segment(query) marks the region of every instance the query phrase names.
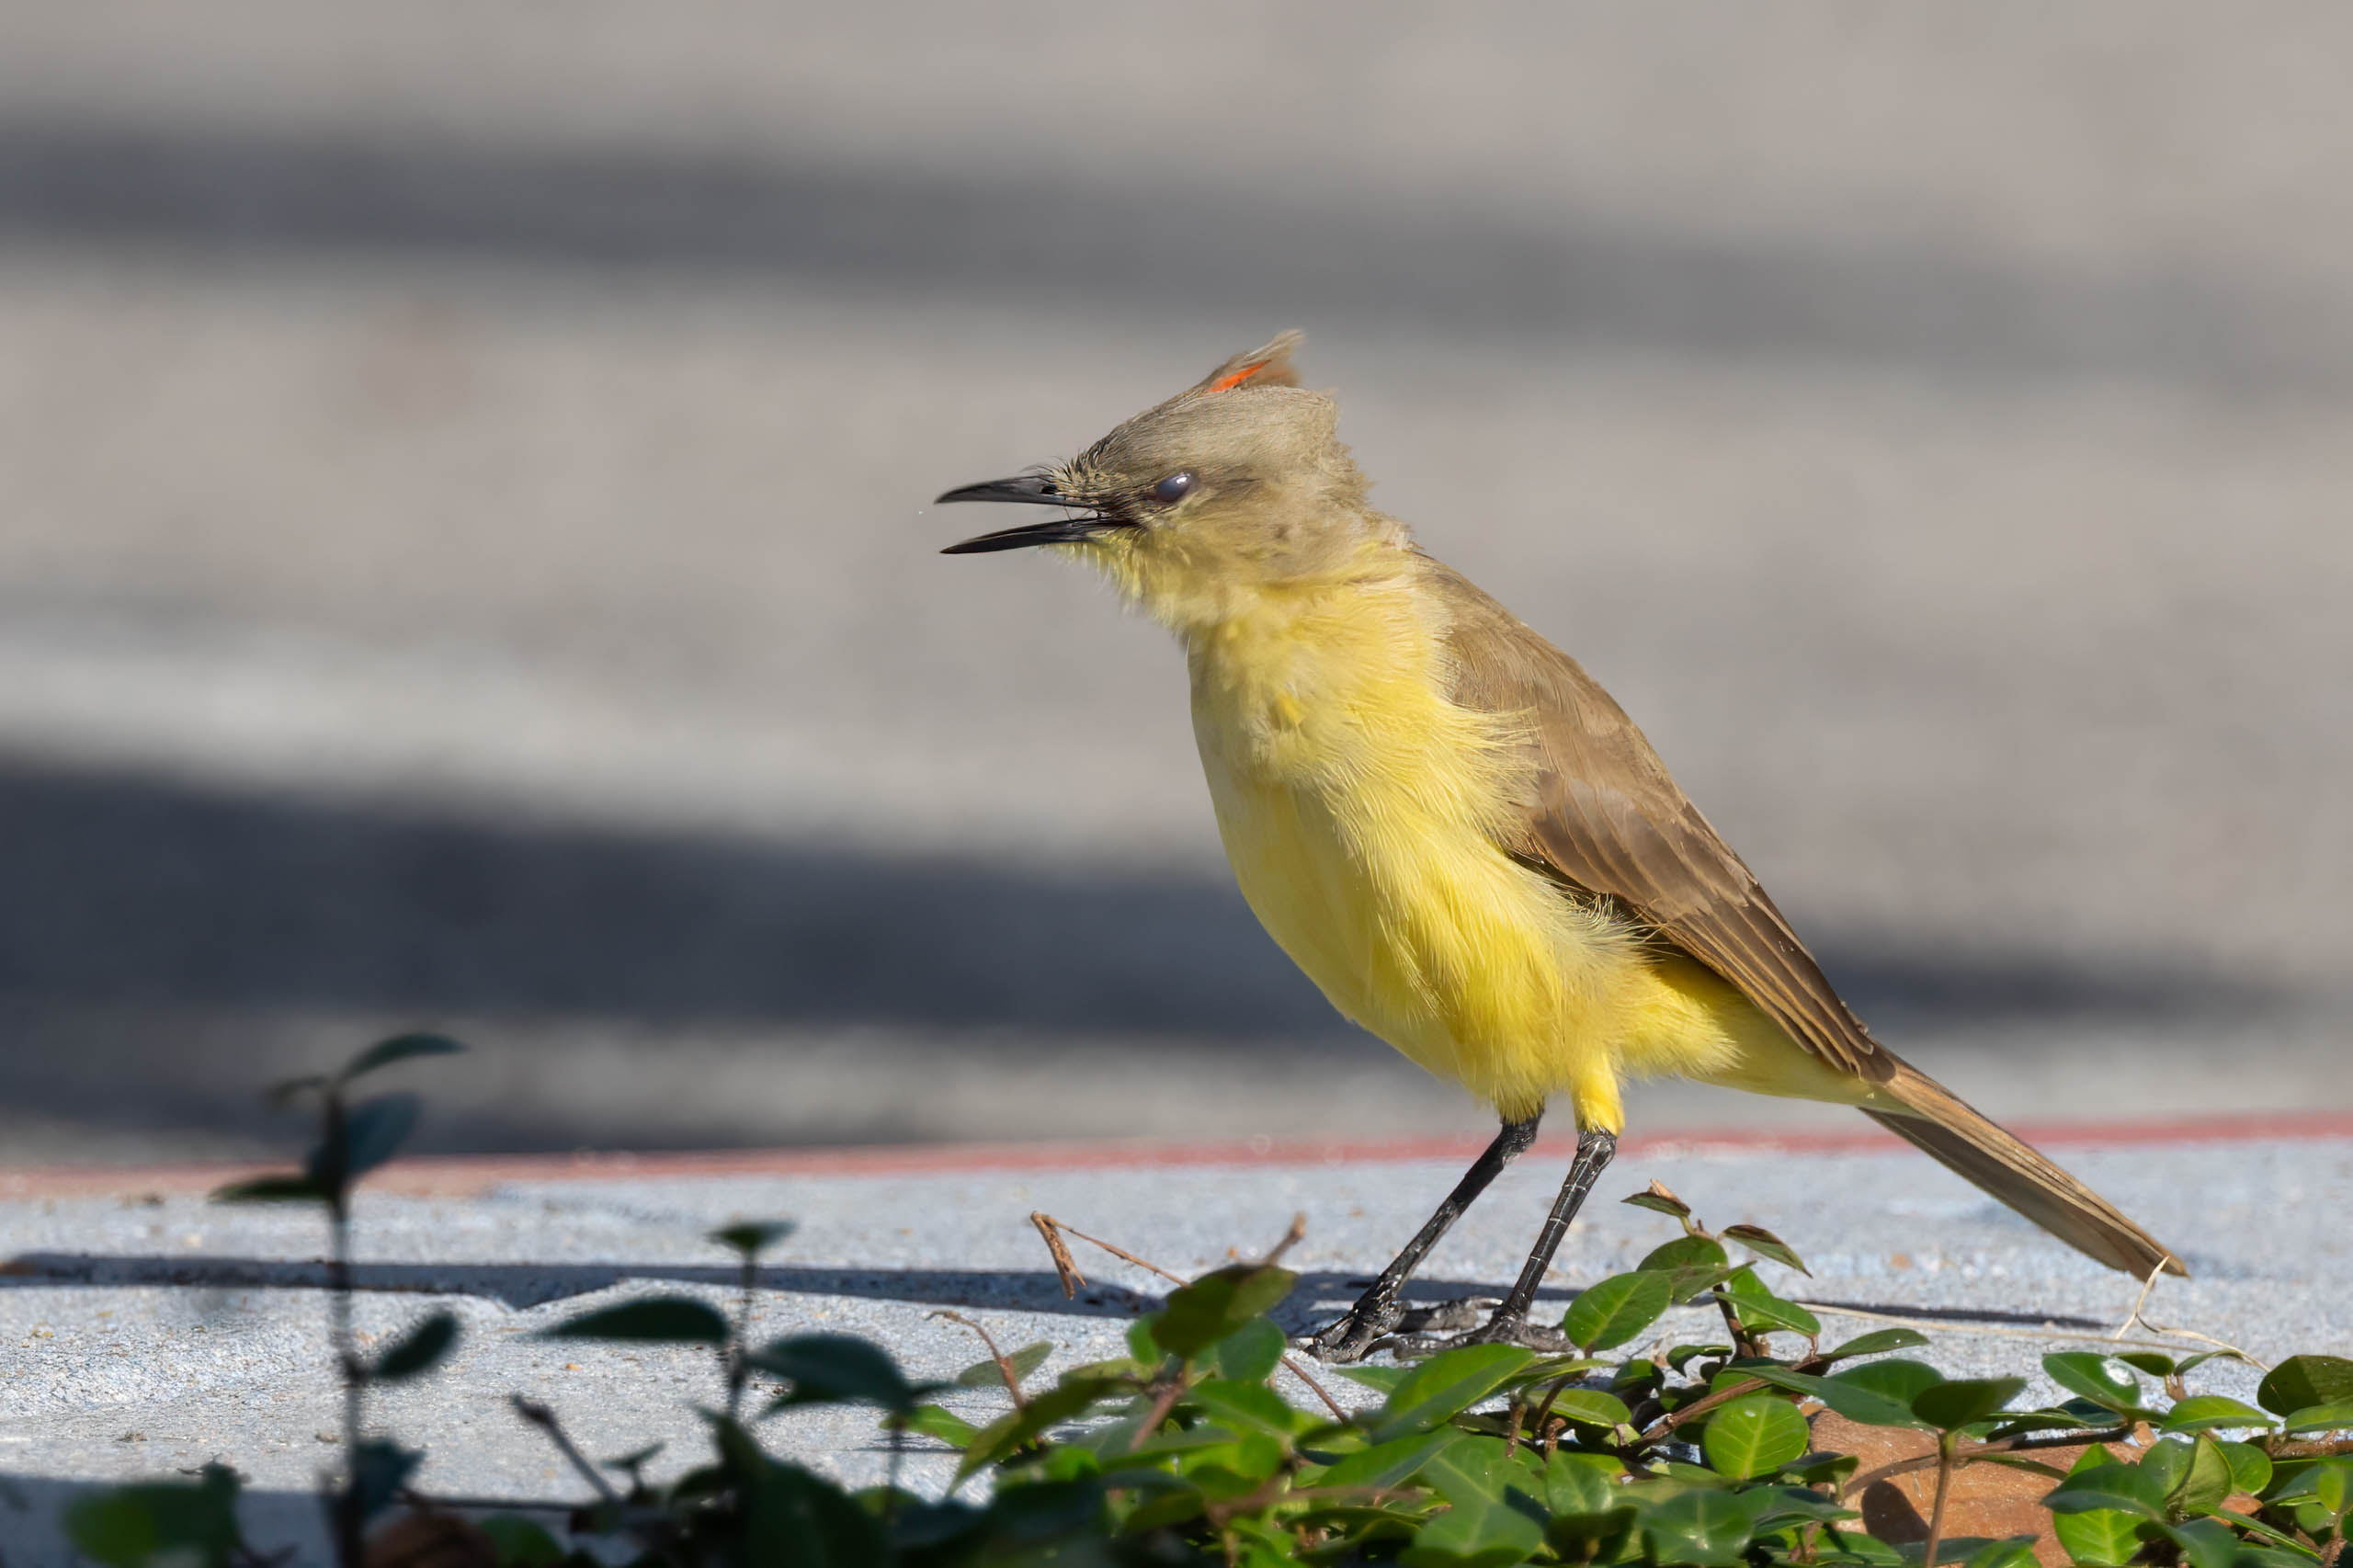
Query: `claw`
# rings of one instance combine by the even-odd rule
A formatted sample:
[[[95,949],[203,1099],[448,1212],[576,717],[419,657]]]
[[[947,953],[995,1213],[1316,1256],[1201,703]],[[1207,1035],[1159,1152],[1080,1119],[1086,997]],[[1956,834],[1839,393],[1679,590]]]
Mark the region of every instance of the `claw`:
[[[1302,1342],[1302,1347],[1316,1359],[1331,1364],[1348,1364],[1363,1359],[1376,1345],[1391,1335],[1406,1313],[1393,1302],[1359,1303],[1341,1318]]]
[[[1502,1303],[1498,1298],[1462,1298],[1428,1307],[1411,1310],[1403,1313],[1393,1325],[1395,1333],[1405,1335],[1443,1334],[1448,1332],[1470,1330],[1485,1322]]]
[[[1543,1353],[1574,1352],[1575,1346],[1561,1329],[1497,1315],[1466,1331],[1450,1335],[1418,1332],[1398,1333],[1379,1343],[1379,1347],[1390,1349],[1402,1358],[1426,1357],[1449,1349],[1481,1344],[1510,1344]]]
[[[1496,1314],[1502,1303],[1495,1298],[1464,1298],[1411,1311],[1388,1302],[1368,1312],[1362,1305],[1301,1344],[1316,1359],[1336,1364],[1353,1363],[1378,1350],[1390,1349],[1402,1358],[1418,1358],[1462,1346],[1493,1343],[1513,1344],[1548,1354],[1572,1351],[1576,1347],[1561,1330]]]

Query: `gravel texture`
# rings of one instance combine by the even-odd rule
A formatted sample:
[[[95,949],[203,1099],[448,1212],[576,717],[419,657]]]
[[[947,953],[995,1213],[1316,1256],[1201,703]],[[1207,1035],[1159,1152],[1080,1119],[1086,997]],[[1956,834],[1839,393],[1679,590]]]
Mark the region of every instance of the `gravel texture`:
[[[820,1329],[865,1334],[891,1346],[915,1377],[947,1377],[979,1358],[972,1334],[932,1314],[948,1308],[976,1317],[1007,1346],[1051,1341],[1053,1368],[1117,1353],[1124,1326],[1162,1288],[1145,1272],[1078,1247],[1090,1286],[1066,1302],[1027,1215],[1039,1209],[1186,1275],[1264,1250],[1302,1212],[1308,1233],[1289,1257],[1303,1278],[1284,1313],[1302,1329],[1337,1312],[1460,1173],[1451,1160],[847,1177],[510,1183],[470,1199],[367,1196],[358,1206],[359,1328],[379,1337],[441,1304],[464,1323],[462,1349],[438,1377],[383,1396],[373,1419],[430,1453],[422,1485],[452,1495],[546,1500],[579,1497],[580,1484],[504,1404],[510,1392],[548,1402],[592,1456],[668,1441],[656,1473],[684,1466],[698,1449],[697,1403],[719,1390],[711,1358],[699,1351],[540,1341],[534,1335],[576,1312],[643,1294],[681,1290],[730,1303],[733,1269],[703,1233],[739,1218],[792,1217],[801,1225],[760,1278],[756,1335]],[[80,1486],[229,1460],[253,1479],[258,1528],[314,1529],[313,1516],[289,1501],[332,1462],[338,1415],[324,1360],[320,1225],[302,1212],[226,1209],[170,1196],[18,1200],[0,1209],[0,1468],[31,1507],[0,1512],[10,1563],[45,1562],[46,1516]],[[2136,1290],[1909,1153],[1822,1154],[1667,1150],[1631,1154],[1611,1170],[1571,1239],[1541,1310],[1557,1312],[1577,1282],[1631,1267],[1671,1222],[1608,1200],[1659,1177],[1716,1225],[1746,1220],[1778,1230],[1806,1256],[1813,1278],[1779,1281],[1799,1298],[1877,1313],[1958,1314],[1966,1327],[1936,1331],[1933,1358],[1957,1373],[2028,1369],[2043,1350],[2102,1336],[2124,1319]],[[2257,1358],[2353,1346],[2352,1140],[2062,1150],[2065,1163],[2181,1251],[2194,1278],[2161,1284],[2147,1315],[2242,1346]],[[1547,1203],[1559,1162],[1532,1159],[1509,1171],[1434,1257],[1416,1297],[1502,1292]],[[869,1413],[804,1409],[768,1424],[773,1444],[847,1480],[875,1480],[887,1461]],[[936,1449],[910,1456],[905,1474],[926,1489],[944,1484],[949,1461]],[[2217,1363],[2204,1385],[2245,1395],[2252,1375]],[[980,1419],[994,1396],[967,1391],[945,1402]],[[1670,1343],[1701,1325],[1669,1318],[1659,1335]],[[1834,1335],[1876,1325],[1834,1317]]]

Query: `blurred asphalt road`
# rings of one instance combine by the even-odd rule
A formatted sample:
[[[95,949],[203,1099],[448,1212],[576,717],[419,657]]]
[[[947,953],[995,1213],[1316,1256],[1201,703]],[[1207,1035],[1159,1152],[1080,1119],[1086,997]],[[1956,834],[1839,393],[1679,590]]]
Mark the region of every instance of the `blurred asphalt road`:
[[[1474,1129],[1483,1113],[1336,1021],[1250,923],[1216,852],[1171,648],[1058,562],[933,555],[965,527],[928,496],[1076,447],[1228,353],[1296,324],[1384,503],[1611,686],[1889,1040],[2000,1114],[2089,1116],[2351,1106],[2347,901],[2353,358],[2353,13],[2334,5],[1671,7],[456,6],[7,4],[0,34],[0,1164],[247,1153],[277,1136],[252,1093],[393,1026],[443,1025],[481,1048],[431,1081],[445,1149]],[[1638,1100],[1638,1127],[1700,1126],[1747,1113],[1705,1090]]]

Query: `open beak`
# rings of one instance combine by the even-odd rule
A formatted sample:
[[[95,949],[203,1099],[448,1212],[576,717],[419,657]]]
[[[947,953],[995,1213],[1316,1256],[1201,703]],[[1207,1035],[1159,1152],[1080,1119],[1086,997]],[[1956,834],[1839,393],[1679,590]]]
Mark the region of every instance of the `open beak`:
[[[1092,514],[995,530],[943,548],[942,553],[980,553],[1049,544],[1083,542],[1113,525],[1112,519]],[[1046,475],[1031,475],[978,483],[951,490],[937,497],[937,504],[965,502],[1017,503],[1085,508],[1087,503],[1058,494]]]

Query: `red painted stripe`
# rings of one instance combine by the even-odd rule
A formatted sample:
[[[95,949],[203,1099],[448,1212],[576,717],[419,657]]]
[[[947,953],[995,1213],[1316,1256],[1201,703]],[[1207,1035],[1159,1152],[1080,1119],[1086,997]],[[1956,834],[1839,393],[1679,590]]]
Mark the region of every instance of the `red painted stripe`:
[[[1484,1134],[1392,1140],[1303,1139],[1186,1142],[1132,1141],[926,1145],[635,1153],[412,1157],[369,1178],[370,1188],[422,1196],[464,1195],[503,1183],[785,1176],[809,1177],[1234,1165],[1313,1165],[1425,1160],[1466,1161],[1485,1143]],[[2353,1112],[2316,1112],[2176,1119],[2136,1122],[2023,1122],[2013,1128],[2022,1138],[2043,1147],[2125,1147],[2353,1138]],[[270,1167],[226,1162],[145,1166],[59,1166],[0,1169],[0,1199],[199,1191]],[[1904,1147],[1893,1135],[1871,1129],[1845,1132],[1783,1132],[1730,1130],[1654,1134],[1626,1140],[1620,1153],[1779,1152],[1814,1154],[1878,1153]],[[1542,1140],[1533,1153],[1560,1157],[1574,1146],[1569,1139]]]

